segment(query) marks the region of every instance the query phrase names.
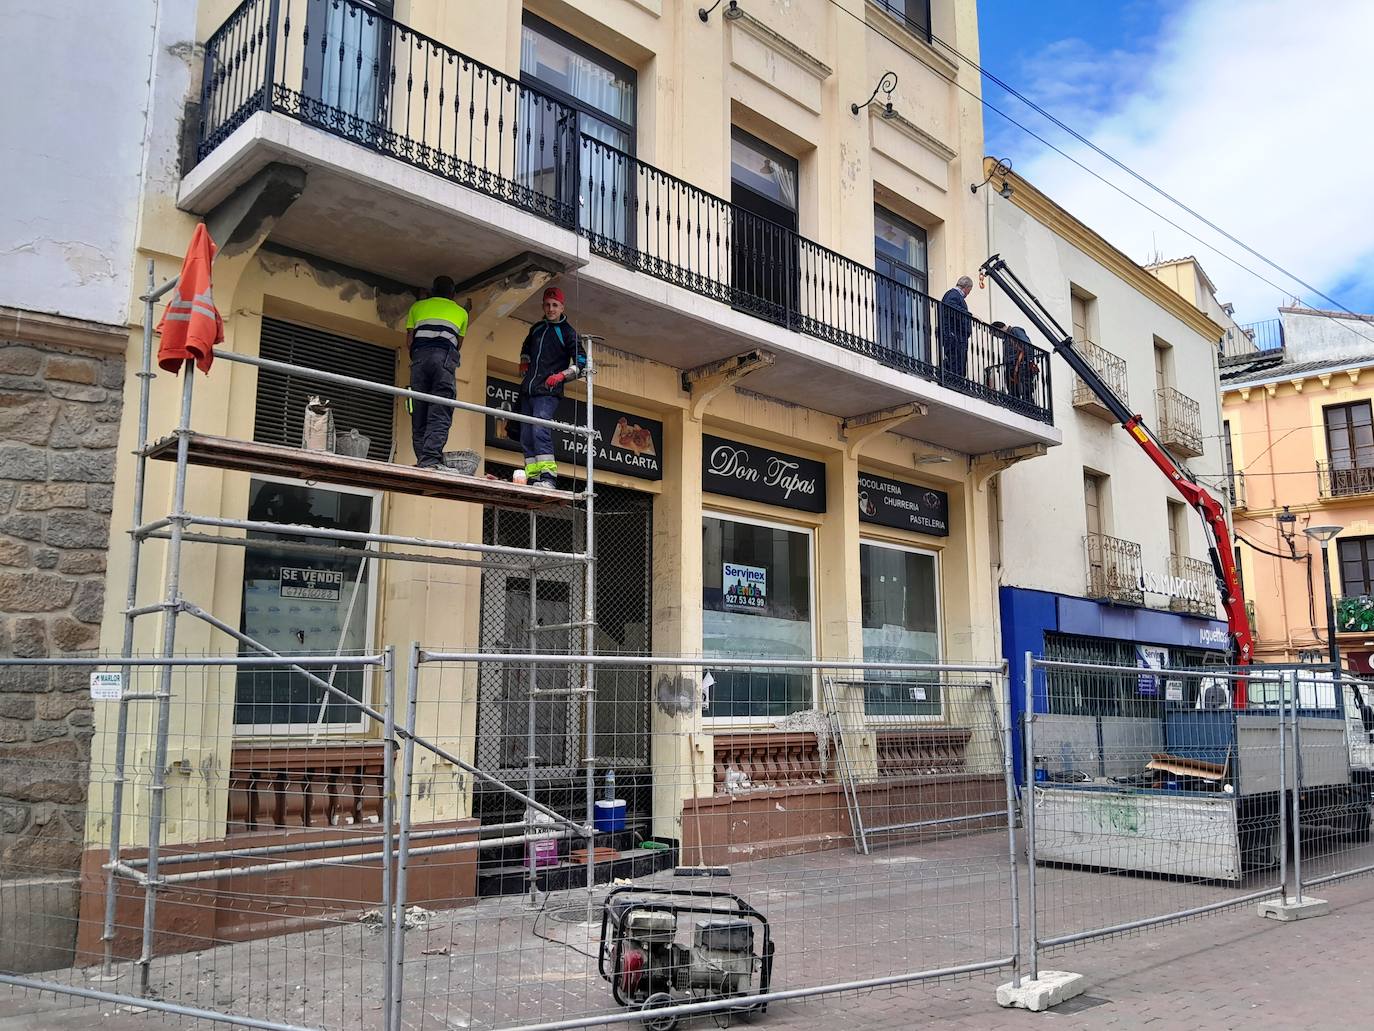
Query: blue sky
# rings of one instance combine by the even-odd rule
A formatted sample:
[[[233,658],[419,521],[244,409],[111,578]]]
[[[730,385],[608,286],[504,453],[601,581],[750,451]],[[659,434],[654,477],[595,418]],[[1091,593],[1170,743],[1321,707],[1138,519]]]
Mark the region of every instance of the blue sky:
[[[1374,132],[1365,69],[1374,32],[1374,1],[1324,0],[1321,15],[1296,19],[1293,0],[979,0],[981,64],[1101,146],[1247,243],[1352,310],[1374,313],[1374,194],[1365,181],[1374,162]],[[1318,308],[1331,304],[1237,247],[1110,166],[989,82],[984,97],[1160,213],[1148,213],[985,109],[986,151],[1012,160],[1016,169],[1138,261],[1193,253],[1201,260],[1224,300],[1235,301],[1241,322],[1273,318],[1275,307],[1296,296]],[[1167,223],[1166,217],[1202,239],[1200,243]]]

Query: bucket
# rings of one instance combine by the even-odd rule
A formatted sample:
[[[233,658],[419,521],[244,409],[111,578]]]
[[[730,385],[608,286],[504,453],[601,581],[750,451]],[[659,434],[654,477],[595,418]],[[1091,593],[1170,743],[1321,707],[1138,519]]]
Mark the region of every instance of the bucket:
[[[534,838],[527,841],[526,862],[527,866],[531,864],[536,868],[540,868],[558,865],[558,841],[554,838]]]
[[[623,798],[612,800],[596,800],[594,810],[594,828],[597,832],[604,833],[623,831],[626,825],[627,803]]]
[[[366,458],[371,442],[370,438],[354,428],[344,434],[336,435],[335,446],[335,452],[342,456],[354,458]]]
[[[477,452],[469,450],[454,451],[444,452],[442,458],[444,467],[449,471],[461,475],[471,476],[476,474],[480,458]]]

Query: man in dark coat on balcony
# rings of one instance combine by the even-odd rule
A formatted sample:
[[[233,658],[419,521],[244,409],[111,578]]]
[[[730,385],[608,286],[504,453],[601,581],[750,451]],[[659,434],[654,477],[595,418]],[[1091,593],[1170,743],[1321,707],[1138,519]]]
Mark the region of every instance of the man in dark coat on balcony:
[[[970,276],[961,276],[954,287],[947,291],[942,298],[939,313],[939,327],[941,351],[941,369],[944,378],[966,379],[969,343],[972,335],[972,318],[965,299],[974,287]]]

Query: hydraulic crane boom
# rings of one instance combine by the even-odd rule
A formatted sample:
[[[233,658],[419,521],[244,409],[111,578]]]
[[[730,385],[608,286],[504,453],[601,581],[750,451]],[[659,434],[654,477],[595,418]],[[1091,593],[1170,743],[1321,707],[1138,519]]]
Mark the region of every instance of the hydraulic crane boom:
[[[1222,505],[1161,444],[1139,414],[1132,413],[1086,359],[1075,349],[1073,340],[1032,292],[1023,284],[1000,255],[993,255],[980,267],[980,274],[993,281],[1023,313],[1135,440],[1152,462],[1168,477],[1172,485],[1201,516],[1207,536],[1210,557],[1228,623],[1232,648],[1232,661],[1239,666],[1248,666],[1252,662],[1253,639]],[[1234,707],[1246,707],[1245,681],[1236,681]]]

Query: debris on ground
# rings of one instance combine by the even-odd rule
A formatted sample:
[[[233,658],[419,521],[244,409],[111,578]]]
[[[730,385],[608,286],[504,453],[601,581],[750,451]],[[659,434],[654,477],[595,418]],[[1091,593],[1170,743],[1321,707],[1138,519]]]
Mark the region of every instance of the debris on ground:
[[[414,906],[406,909],[404,919],[404,930],[422,929],[428,926],[433,915],[432,912],[420,906]],[[369,926],[374,929],[380,929],[384,923],[382,911],[378,908],[373,908],[365,911],[359,915],[358,921]]]

